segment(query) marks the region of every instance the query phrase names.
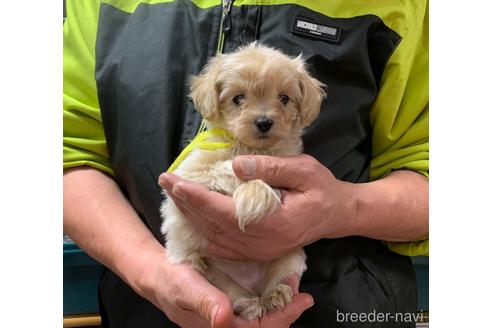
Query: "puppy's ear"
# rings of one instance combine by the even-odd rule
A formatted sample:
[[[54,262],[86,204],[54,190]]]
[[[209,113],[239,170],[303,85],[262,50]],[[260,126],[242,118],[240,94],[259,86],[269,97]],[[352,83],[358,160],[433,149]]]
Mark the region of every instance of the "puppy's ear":
[[[321,88],[325,85],[308,74],[303,61],[300,56],[296,58],[298,64],[299,83],[302,95],[302,100],[299,111],[300,113],[301,124],[304,128],[308,126],[315,120],[319,113],[321,103],[326,96],[325,91]]]
[[[218,117],[219,113],[219,88],[217,84],[218,70],[216,60],[214,59],[206,66],[200,75],[191,77],[191,90],[190,95],[196,108],[207,121],[212,121]]]

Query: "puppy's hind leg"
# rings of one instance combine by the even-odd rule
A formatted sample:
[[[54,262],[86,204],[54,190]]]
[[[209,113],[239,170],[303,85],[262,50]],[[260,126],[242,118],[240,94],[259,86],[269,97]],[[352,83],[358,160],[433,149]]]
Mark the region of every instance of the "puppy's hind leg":
[[[239,227],[244,231],[246,225],[256,222],[265,216],[273,212],[281,203],[279,190],[271,188],[271,187],[261,180],[251,180],[240,185],[233,193],[233,197],[235,204]]]
[[[300,279],[302,273],[307,269],[305,262],[306,256],[302,248],[300,248],[276,260],[271,263],[265,280],[263,291],[260,300],[265,312],[277,308],[279,309],[284,307],[292,300],[293,292],[290,286],[289,286],[284,283],[285,279],[296,273]]]
[[[205,276],[210,283],[228,295],[229,299],[232,301],[234,313],[240,315],[249,320],[261,317],[264,313],[260,298],[240,285],[229,276],[223,272],[214,264],[213,259],[210,259],[207,269],[204,273]]]

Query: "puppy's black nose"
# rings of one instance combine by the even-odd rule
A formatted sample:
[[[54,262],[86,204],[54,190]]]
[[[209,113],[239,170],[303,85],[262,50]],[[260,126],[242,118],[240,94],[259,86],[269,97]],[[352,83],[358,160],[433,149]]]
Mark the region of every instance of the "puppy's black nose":
[[[268,118],[262,117],[255,120],[255,124],[258,129],[260,132],[264,133],[268,132],[271,128],[274,122],[270,119]]]

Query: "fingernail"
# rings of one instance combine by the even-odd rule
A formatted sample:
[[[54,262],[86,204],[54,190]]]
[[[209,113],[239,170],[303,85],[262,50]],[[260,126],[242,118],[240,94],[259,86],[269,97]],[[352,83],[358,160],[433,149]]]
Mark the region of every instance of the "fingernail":
[[[183,183],[179,182],[175,184],[172,189],[172,194],[178,198],[183,201],[186,201],[186,194],[184,190],[183,189],[182,184]]]
[[[211,313],[212,313],[211,318],[212,318],[211,323],[211,327],[213,328],[214,326],[214,324],[215,318],[217,314],[219,309],[219,305],[217,304],[213,306]]]
[[[166,188],[170,187],[169,186],[169,182],[167,174],[163,174],[159,177],[159,181],[158,181],[161,187]]]
[[[251,176],[255,174],[256,168],[256,161],[253,159],[249,157],[240,157],[239,159],[239,163],[242,173],[247,176]]]

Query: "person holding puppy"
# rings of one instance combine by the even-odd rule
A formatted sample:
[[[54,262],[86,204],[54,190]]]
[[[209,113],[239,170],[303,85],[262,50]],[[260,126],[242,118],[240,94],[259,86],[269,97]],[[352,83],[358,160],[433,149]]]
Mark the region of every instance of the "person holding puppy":
[[[391,313],[415,311],[415,278],[407,255],[425,254],[428,234],[428,146],[427,3],[360,6],[347,1],[278,3],[258,1],[254,3],[236,0],[232,6],[230,1],[166,1],[149,4],[136,2],[68,2],[64,34],[64,229],[76,243],[108,268],[101,281],[100,298],[103,325],[109,327],[256,327],[365,327],[411,327],[412,323],[356,323],[339,320],[338,313]],[[243,181],[260,179],[282,191],[282,206],[266,219],[242,232],[234,223],[235,214],[231,199],[168,173],[162,174],[199,130],[201,119],[188,97],[187,78],[200,72],[207,60],[218,52],[228,52],[256,40],[294,57],[301,54],[311,74],[328,87],[320,114],[304,135],[305,154],[290,157],[240,156],[233,160],[234,173]],[[208,253],[230,259],[272,260],[302,246],[306,251],[308,268],[300,280],[289,276],[287,284],[299,291],[282,311],[270,311],[260,320],[249,321],[234,315],[229,298],[186,264],[170,264],[160,231],[159,206],[162,198],[157,180],[179,206],[186,210],[187,218],[208,240]]]

